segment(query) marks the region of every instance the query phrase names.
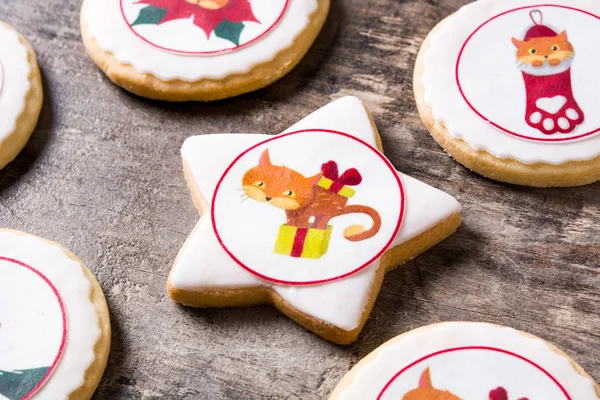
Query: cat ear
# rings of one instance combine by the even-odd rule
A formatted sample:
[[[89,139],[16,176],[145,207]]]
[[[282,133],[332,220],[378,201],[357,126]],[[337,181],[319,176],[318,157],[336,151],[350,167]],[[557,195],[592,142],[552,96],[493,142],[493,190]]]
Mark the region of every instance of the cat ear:
[[[269,151],[267,148],[261,155],[259,161],[259,165],[263,165],[268,166],[272,165],[271,162],[269,152]]]
[[[323,176],[323,173],[321,172],[311,177],[307,178],[307,179],[311,181],[313,185],[319,184],[318,183]]]
[[[559,35],[559,37],[562,37],[560,38],[566,41],[568,41],[568,36],[566,30],[562,31]]]
[[[519,40],[514,37],[512,39],[512,43],[516,46],[514,47],[520,48],[522,46],[523,42]]]
[[[428,367],[422,374],[419,380],[419,388],[433,388],[430,375],[430,370]]]

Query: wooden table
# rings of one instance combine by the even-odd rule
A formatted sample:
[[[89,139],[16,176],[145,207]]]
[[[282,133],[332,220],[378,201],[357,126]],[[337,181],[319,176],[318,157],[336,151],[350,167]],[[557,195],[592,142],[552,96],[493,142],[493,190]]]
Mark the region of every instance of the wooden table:
[[[413,100],[411,75],[417,51],[429,29],[468,0],[335,0],[326,27],[303,62],[287,77],[267,89],[235,99],[209,104],[170,104],[140,99],[112,85],[87,57],[79,35],[79,1],[56,0],[0,1],[0,17],[27,36],[36,50],[43,73],[45,99],[39,126],[22,154],[0,174],[0,226],[22,230],[60,242],[80,256],[96,274],[105,292],[111,313],[113,332],[111,357],[96,398],[299,399],[325,399],[341,377],[359,360],[385,341],[407,330],[439,321],[462,320],[494,322],[530,332],[552,342],[571,354],[596,380],[600,380],[600,184],[570,189],[539,190],[500,184],[471,173],[447,156],[422,126]],[[198,217],[184,180],[179,152],[183,140],[191,135],[215,132],[251,132],[278,133],[316,109],[343,95],[357,95],[369,105],[380,129],[387,155],[398,169],[456,196],[464,206],[464,222],[458,233],[425,254],[388,275],[371,317],[357,343],[343,348],[321,340],[267,306],[238,309],[190,309],[175,304],[166,296],[165,285],[171,264]]]

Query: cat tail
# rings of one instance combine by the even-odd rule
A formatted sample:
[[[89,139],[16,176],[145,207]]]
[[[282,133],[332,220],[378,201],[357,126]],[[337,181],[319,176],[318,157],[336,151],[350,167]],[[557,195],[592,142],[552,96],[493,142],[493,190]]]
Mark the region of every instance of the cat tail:
[[[370,207],[362,205],[348,205],[344,209],[341,215],[359,213],[368,215],[373,220],[373,224],[371,228],[367,230],[363,225],[354,225],[347,227],[344,231],[344,236],[347,240],[354,241],[360,241],[368,239],[376,235],[379,231],[381,227],[381,218],[378,212],[374,209]]]

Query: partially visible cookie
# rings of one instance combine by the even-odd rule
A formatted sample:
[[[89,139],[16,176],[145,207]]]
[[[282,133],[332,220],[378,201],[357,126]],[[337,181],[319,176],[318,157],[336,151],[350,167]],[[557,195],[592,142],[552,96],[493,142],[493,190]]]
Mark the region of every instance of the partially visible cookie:
[[[596,112],[600,87],[596,66],[600,61],[596,38],[600,32],[600,3],[593,0],[564,0],[542,5],[537,0],[479,0],[464,7],[440,23],[427,37],[417,59],[414,77],[414,90],[421,118],[436,141],[455,159],[468,168],[484,176],[503,182],[538,187],[559,187],[585,185],[600,180],[600,113]]]
[[[531,335],[509,328],[486,323],[448,322],[417,329],[390,340],[363,359],[344,377],[331,396],[330,400],[449,400],[472,399],[510,400],[599,400],[600,388],[572,359],[552,345]]]
[[[108,309],[102,290],[94,276],[74,254],[55,243],[20,232],[0,229],[0,399],[56,399],[85,400],[91,398],[103,374],[109,353],[111,332]]]
[[[149,98],[172,101],[200,100],[205,101],[228,98],[265,87],[287,74],[304,56],[322,28],[330,8],[330,0],[85,0],[81,11],[81,27],[84,44],[90,56],[114,83],[135,94]]]
[[[13,161],[26,144],[37,123],[42,106],[43,96],[41,77],[34,50],[24,37],[17,32],[10,26],[0,21],[0,169],[4,168],[7,164]]]

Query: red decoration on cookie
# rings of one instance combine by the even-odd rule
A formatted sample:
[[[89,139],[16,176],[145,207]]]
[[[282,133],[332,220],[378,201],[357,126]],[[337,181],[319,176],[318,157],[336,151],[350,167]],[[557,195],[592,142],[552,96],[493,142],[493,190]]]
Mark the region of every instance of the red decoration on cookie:
[[[253,12],[249,0],[140,0],[139,3],[149,5],[141,10],[138,18],[130,25],[153,24],[159,25],[169,21],[193,18],[193,23],[204,31],[208,38],[214,31],[217,36],[239,45],[239,37],[245,26],[242,22],[259,22]]]
[[[344,172],[341,176],[339,175],[338,166],[335,161],[330,161],[322,165],[323,178],[324,177],[332,181],[331,185],[329,188],[329,190],[335,193],[339,193],[345,186],[354,186],[359,185],[362,181],[362,177],[358,171],[354,167]]]
[[[491,391],[489,395],[489,400],[509,400],[509,397],[507,391],[503,387],[499,387],[496,389]],[[521,398],[518,400],[529,400],[526,398]]]
[[[525,118],[528,125],[547,135],[551,135],[559,132],[564,134],[573,132],[580,125],[584,122],[584,113],[576,101],[573,93],[571,77],[571,67],[575,54],[574,46],[569,40],[567,32],[563,31],[559,33],[553,29],[543,24],[543,13],[536,9],[530,12],[530,17],[534,24],[527,32],[523,41],[513,37],[512,41],[516,48],[519,68],[522,72],[527,98],[527,106]]]

